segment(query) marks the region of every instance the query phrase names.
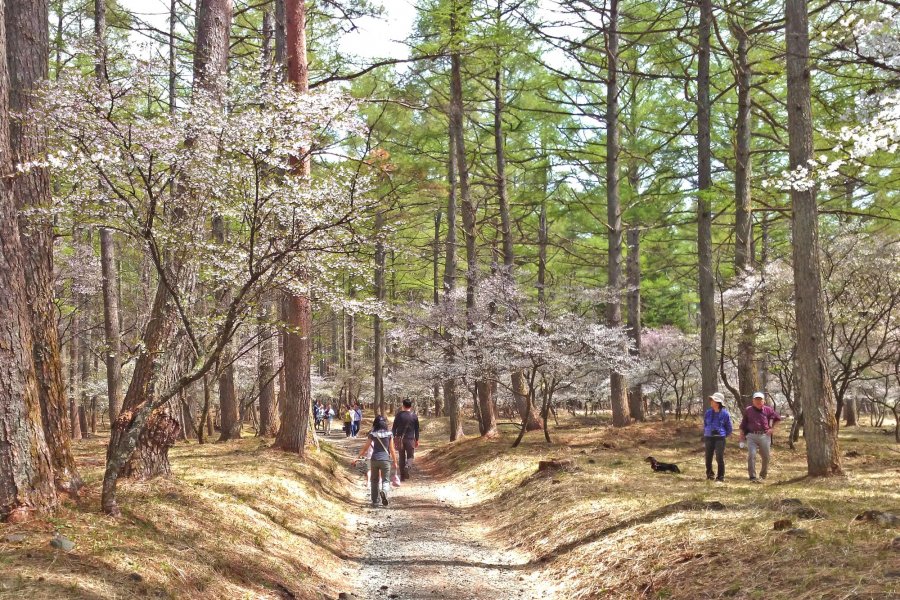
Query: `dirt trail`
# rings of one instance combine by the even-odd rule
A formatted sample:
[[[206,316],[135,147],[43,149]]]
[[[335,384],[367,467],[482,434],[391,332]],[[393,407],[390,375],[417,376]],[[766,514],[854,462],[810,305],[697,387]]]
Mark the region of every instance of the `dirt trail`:
[[[350,517],[350,530],[358,532],[356,545],[349,552],[355,566],[344,573],[348,591],[365,600],[387,598],[405,600],[514,600],[531,600],[556,598],[546,583],[541,580],[537,571],[526,567],[527,557],[519,552],[500,549],[490,537],[490,529],[471,515],[473,509],[463,509],[467,491],[420,468],[414,467],[411,480],[392,490],[388,508],[369,508],[369,494],[364,474],[355,473],[354,497],[359,507]],[[331,439],[349,455],[356,453],[365,440]]]

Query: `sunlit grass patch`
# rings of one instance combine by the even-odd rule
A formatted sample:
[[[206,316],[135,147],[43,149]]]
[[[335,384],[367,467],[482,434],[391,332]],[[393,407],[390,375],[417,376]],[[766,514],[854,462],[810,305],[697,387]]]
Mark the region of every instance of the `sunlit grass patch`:
[[[20,544],[0,543],[0,598],[129,598],[133,597],[188,598],[311,598],[336,595],[340,583],[327,577],[336,570],[345,549],[341,525],[348,506],[343,478],[331,476],[338,468],[329,452],[312,452],[302,464],[297,457],[269,449],[267,441],[251,438],[223,444],[180,444],[171,450],[174,477],[146,482],[121,481],[120,500],[125,516],[114,520],[100,514],[98,498],[105,439],[75,442],[77,457],[87,485],[79,501],[67,503],[54,518],[14,528],[27,536]],[[47,546],[54,529],[76,542],[76,549],[67,555]],[[14,531],[12,526],[5,526],[2,534]]]
[[[787,428],[779,430],[767,484],[756,486],[747,481],[746,453],[738,449],[736,438],[728,442],[726,486],[706,482],[699,425],[685,422],[647,423],[616,430],[604,425],[602,418],[565,417],[547,445],[541,432],[528,433],[521,448],[510,449],[514,435],[508,432],[493,440],[471,439],[438,447],[429,458],[455,482],[481,490],[478,503],[469,503],[469,511],[492,525],[496,540],[532,554],[532,568],[543,570],[541,576],[560,582],[565,598],[825,598],[890,598],[900,593],[900,553],[890,549],[891,540],[900,533],[852,521],[854,516],[867,509],[900,511],[900,453],[890,437],[877,430],[861,427],[842,433],[842,452],[856,452],[844,460],[847,476],[819,480],[807,479],[802,438],[794,451],[787,448]],[[536,474],[538,461],[549,458],[572,459],[574,469],[544,476]],[[654,473],[643,460],[647,456],[680,464],[682,475]],[[801,514],[822,513],[825,519],[802,518],[784,510],[785,500],[796,501],[809,509]],[[774,520],[789,518],[797,532],[773,531]]]

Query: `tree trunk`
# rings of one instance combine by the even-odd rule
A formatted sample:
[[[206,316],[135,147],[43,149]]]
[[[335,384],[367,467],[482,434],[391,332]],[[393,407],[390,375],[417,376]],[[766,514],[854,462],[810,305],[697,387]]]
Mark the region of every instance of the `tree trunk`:
[[[460,50],[458,42],[451,52],[451,79],[450,128],[454,141],[454,148],[459,180],[459,189],[462,206],[462,216],[465,239],[467,268],[466,275],[466,292],[467,326],[470,330],[475,327],[470,317],[475,308],[475,296],[478,273],[478,264],[476,242],[476,210],[470,194],[468,166],[465,151],[461,64]],[[482,436],[492,436],[496,434],[496,417],[491,398],[489,383],[483,376],[476,381],[482,424]],[[454,1],[450,17],[451,37],[456,38],[460,35],[459,7]]]
[[[77,337],[77,331],[79,327],[79,317],[77,309],[72,315],[70,327],[71,329],[71,337],[69,343],[69,366],[68,364],[69,378],[68,415],[69,425],[69,433],[72,440],[77,440],[82,439],[82,432],[80,428],[80,423],[77,417],[78,412],[77,405],[80,392],[79,363],[79,343]]]
[[[627,326],[629,337],[632,341],[633,345],[631,352],[635,357],[640,357],[642,328],[641,317],[641,298],[640,287],[641,279],[640,256],[640,230],[636,227],[632,227],[627,230],[627,292],[628,315]],[[629,412],[636,421],[646,421],[643,403],[643,392],[641,383],[636,383],[629,388],[628,393]]]
[[[502,116],[504,105],[502,71],[498,65],[495,75],[494,104],[494,134],[497,190],[500,215],[504,269],[504,276],[514,283],[515,258],[511,227],[511,220],[507,189],[505,150]],[[523,373],[518,370],[511,372],[511,387],[519,417],[525,420],[527,431],[542,430],[543,424],[533,404],[533,398],[530,397]],[[507,318],[514,318],[510,314]]]
[[[440,303],[440,280],[439,269],[440,247],[440,228],[442,217],[442,212],[440,208],[435,211],[434,218],[434,228],[432,266],[433,274],[433,304],[437,307]],[[434,417],[441,417],[443,413],[441,401],[441,392],[440,383],[434,382],[433,387]],[[434,335],[438,336],[439,332]]]
[[[287,66],[286,51],[287,42],[286,37],[286,25],[285,0],[275,0],[274,23],[275,54],[274,58],[275,66],[274,72],[276,81],[280,82],[285,80],[285,75]]]
[[[170,293],[164,282],[159,280],[149,318],[141,339],[141,353],[135,363],[134,372],[124,399],[122,412],[112,427],[101,496],[101,509],[108,514],[117,515],[119,511],[116,498],[116,485],[119,476],[132,474],[147,477],[169,474],[167,450],[159,445],[177,440],[177,432],[168,421],[174,421],[159,410],[149,410],[158,369],[157,363],[170,337],[173,324],[173,315]],[[224,93],[224,80],[229,50],[229,38],[232,9],[230,0],[199,0],[196,23],[197,29],[194,60],[194,95],[201,89],[220,98]]]
[[[309,380],[310,376],[311,311],[308,297],[287,295],[282,300],[282,318],[286,324],[295,330],[285,336],[284,344],[285,398],[280,402],[281,422],[273,447],[286,451],[303,455],[306,441],[311,400]]]
[[[311,334],[312,316],[310,299],[304,295],[295,296],[288,294],[282,301],[282,317],[288,327],[284,332],[283,350],[285,385],[285,393],[279,400],[281,419],[280,428],[276,436],[274,447],[303,456],[306,443],[311,402]],[[284,0],[284,26],[285,34],[284,59],[286,64],[287,79],[301,94],[308,91],[308,66],[306,32],[306,21],[307,17],[305,0]],[[310,172],[309,158],[303,158],[294,165],[294,176],[308,179]],[[278,34],[276,30],[276,55],[278,51]],[[276,4],[276,23],[279,16]]]
[[[447,235],[445,246],[445,267],[443,278],[444,301],[448,310],[452,308],[452,302],[451,294],[455,288],[456,280],[457,260],[456,256],[457,198],[456,156],[454,136],[451,123],[449,131],[448,180]],[[449,378],[443,382],[443,392],[445,409],[449,420],[449,433],[450,441],[454,441],[464,436],[460,413],[459,399],[456,394],[456,380]],[[445,331],[447,354],[447,361],[452,364],[454,357],[451,334]]]
[[[815,187],[791,188],[792,212],[794,286],[797,336],[796,367],[796,394],[802,407],[807,448],[808,475],[825,476],[841,473],[837,422],[835,418],[835,402],[828,372],[821,284],[816,196]],[[790,170],[806,168],[813,157],[810,82],[811,75],[808,63],[809,45],[807,4],[805,0],[786,0],[787,93]]]
[[[619,118],[618,87],[618,0],[610,0],[609,17],[607,36],[607,60],[606,155],[606,180],[608,235],[608,292],[611,296],[606,305],[606,320],[609,327],[617,328],[622,326],[621,295],[622,266],[621,261],[622,239],[622,226],[620,202],[619,167],[619,139],[618,122]],[[610,374],[610,397],[613,425],[617,427],[627,426],[630,421],[629,417],[625,376],[621,373],[613,371]]]
[[[223,353],[222,361],[226,363],[221,370],[218,383],[220,411],[222,423],[219,442],[241,439],[242,421],[239,408],[239,403],[235,388],[233,359],[231,351],[227,349]],[[213,218],[212,229],[212,237],[215,244],[224,245],[226,233],[223,216],[217,215]],[[231,295],[229,289],[217,293],[217,303],[221,306],[226,305],[230,300]]]
[[[51,221],[33,219],[28,222],[21,218],[18,227],[21,245],[28,316],[31,325],[33,366],[36,376],[42,426],[57,489],[74,494],[82,485],[71,451],[67,420],[67,402],[63,378],[53,285],[53,234]],[[48,59],[49,53],[48,8],[46,0],[17,0],[7,3],[4,17],[9,52],[3,60],[9,78],[8,103],[12,112],[26,112],[30,108],[34,93],[48,78]],[[31,207],[49,207],[52,202],[49,169],[42,167],[35,167],[11,180],[12,203],[16,209]],[[30,162],[45,152],[47,145],[47,133],[37,119],[9,121],[9,141],[15,162]]]
[[[857,426],[857,402],[855,396],[850,396],[844,405],[843,411],[845,420],[845,425],[848,427],[853,426]]]
[[[121,345],[118,315],[118,291],[116,286],[117,276],[115,249],[112,229],[100,228],[101,263],[105,345],[104,360],[106,367],[107,391],[110,423],[114,423],[121,409],[122,402],[121,391],[121,369],[120,365]],[[94,20],[96,51],[95,64],[95,76],[100,86],[107,82],[106,49],[106,0],[94,0]]]
[[[92,378],[91,365],[91,297],[85,294],[80,296],[79,304],[82,310],[82,325],[77,337],[79,349],[78,354],[81,386],[77,401],[77,416],[82,438],[88,438],[88,430],[83,414],[84,409],[89,399],[88,384]],[[91,249],[90,236],[87,236],[87,247]]]
[[[0,519],[25,520],[32,511],[46,512],[55,508],[57,500],[55,491],[52,460],[40,421],[41,416],[40,395],[34,364],[31,316],[26,288],[25,272],[27,263],[22,245],[13,195],[6,183],[0,186],[0,288],[3,292],[0,296]],[[5,0],[0,0],[0,14],[6,23],[0,23],[0,173],[13,172],[9,134],[9,86],[5,30],[28,24],[36,31],[46,30],[46,22],[22,23],[11,17],[35,16],[30,14],[21,15],[13,9],[8,15]],[[11,55],[13,64],[20,57]]]
[[[698,198],[697,202],[698,222],[698,293],[700,301],[701,373],[701,392],[704,399],[717,391],[717,370],[715,296],[712,253],[712,214],[710,198],[711,181],[710,94],[709,67],[710,63],[710,30],[713,17],[711,0],[700,0],[697,100],[698,144]]]
[[[272,322],[275,317],[272,303],[268,300],[263,303],[259,328],[260,342],[258,364],[259,408],[259,423],[258,434],[263,437],[275,437],[278,427],[275,409],[275,358],[277,350],[276,336],[272,330]]]
[[[751,190],[750,186],[751,176],[751,68],[748,57],[749,42],[747,33],[740,24],[734,24],[733,29],[738,41],[736,60],[738,106],[735,151],[735,214],[735,272],[740,280],[753,270],[753,247]],[[750,299],[742,319],[737,361],[738,371],[739,407],[750,406],[753,392],[760,388],[755,355],[756,337],[754,310],[755,299]]]
[[[374,398],[375,410],[379,415],[384,403],[383,393],[384,359],[384,342],[382,328],[382,318],[376,313],[373,324],[374,350]],[[384,232],[384,215],[382,210],[378,209],[375,216],[375,275],[374,280],[376,301],[383,302],[385,295],[385,250],[383,238]]]

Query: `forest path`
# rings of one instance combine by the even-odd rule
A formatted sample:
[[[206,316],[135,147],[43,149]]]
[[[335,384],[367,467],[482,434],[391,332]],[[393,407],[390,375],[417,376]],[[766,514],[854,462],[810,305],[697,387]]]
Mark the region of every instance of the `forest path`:
[[[389,493],[389,507],[370,508],[369,490],[365,480],[365,466],[361,460],[362,473],[356,472],[353,493],[359,509],[350,515],[349,530],[359,532],[349,553],[356,568],[344,572],[349,590],[360,599],[438,600],[531,600],[554,598],[537,570],[527,567],[528,558],[520,552],[501,549],[491,540],[489,527],[476,518],[477,507],[465,507],[466,490],[415,464],[411,479]],[[330,441],[351,457],[355,457],[365,440],[330,437]],[[421,457],[417,454],[416,463],[421,463]]]

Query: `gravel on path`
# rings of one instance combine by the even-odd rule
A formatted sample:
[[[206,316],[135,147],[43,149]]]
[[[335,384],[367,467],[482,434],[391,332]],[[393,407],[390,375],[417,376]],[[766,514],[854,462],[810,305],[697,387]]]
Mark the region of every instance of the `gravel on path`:
[[[516,551],[500,549],[490,537],[489,528],[470,515],[472,508],[463,509],[460,504],[466,492],[430,473],[414,468],[411,479],[391,491],[388,507],[369,508],[369,495],[363,467],[352,490],[360,508],[349,516],[349,530],[357,532],[350,551],[352,565],[344,574],[348,591],[360,599],[437,600],[546,600],[556,598],[549,583],[542,580],[540,570],[528,566],[528,556]],[[342,439],[335,444],[354,456],[365,440]]]

